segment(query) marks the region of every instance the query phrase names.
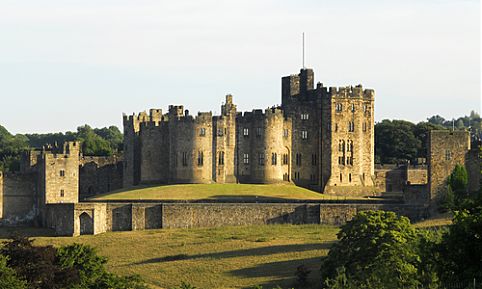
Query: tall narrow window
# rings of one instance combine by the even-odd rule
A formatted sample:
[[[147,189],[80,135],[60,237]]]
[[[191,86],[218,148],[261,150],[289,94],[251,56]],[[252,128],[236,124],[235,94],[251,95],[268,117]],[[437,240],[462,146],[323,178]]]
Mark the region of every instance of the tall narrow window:
[[[288,159],[289,161],[288,154],[283,154],[283,158],[282,163],[284,165],[288,165]]]
[[[355,112],[355,104],[351,104],[351,111],[354,112]]]
[[[249,137],[249,128],[244,128],[243,131],[243,136],[247,137],[248,135]]]
[[[355,128],[354,123],[355,122],[350,121],[348,124],[348,131],[350,132],[354,132],[354,126]]]
[[[59,174],[60,172],[60,177],[65,177],[65,170],[60,170],[60,171]]]
[[[316,154],[312,154],[312,164],[313,166],[317,165],[317,155]]]
[[[249,154],[245,153],[244,155],[243,153],[243,163],[245,164],[249,164]]]
[[[219,153],[218,162],[219,165],[224,165],[224,151],[220,151]]]
[[[65,196],[65,192],[64,189],[61,189],[60,192],[60,197],[64,197]]]
[[[187,166],[188,164],[188,154],[187,152],[183,152],[182,155],[182,164],[183,166]]]
[[[452,159],[452,155],[450,150],[447,149],[445,152],[445,158],[446,160],[450,160]]]
[[[343,182],[343,179],[342,174],[341,172],[339,176],[340,182]]]
[[[198,151],[198,156],[197,163],[198,161],[198,166],[202,166],[203,164],[203,153],[202,151]]]
[[[205,136],[206,134],[206,129],[204,128],[200,128],[200,132],[199,135],[201,136]]]
[[[284,129],[283,132],[283,137],[287,138],[289,135],[289,130],[288,129]]]
[[[259,128],[256,128],[256,136],[261,136],[262,132],[262,128],[261,127],[257,127]]]
[[[264,153],[258,153],[258,165],[263,166],[265,161],[265,157]]]
[[[301,138],[304,139],[308,139],[308,131],[304,130],[302,130],[301,133]]]
[[[349,173],[349,181],[351,184],[352,180],[352,175],[353,174]]]
[[[307,113],[302,113],[301,116],[301,120],[308,120],[309,118],[309,114]]]
[[[272,156],[271,161],[272,165],[277,165],[277,155],[276,153],[272,153]]]
[[[302,157],[301,153],[297,153],[296,156],[296,164],[297,166],[301,166],[302,162]]]

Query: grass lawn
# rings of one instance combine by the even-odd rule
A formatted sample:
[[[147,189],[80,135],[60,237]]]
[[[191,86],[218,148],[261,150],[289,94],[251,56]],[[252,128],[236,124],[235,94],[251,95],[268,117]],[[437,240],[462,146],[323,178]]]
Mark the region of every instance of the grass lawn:
[[[268,199],[275,200],[286,200],[290,199],[297,200],[315,200],[332,199],[336,200],[357,199],[365,199],[362,197],[345,197],[321,194],[317,192],[289,184],[270,184],[268,185],[260,184],[184,184],[182,185],[172,185],[141,187],[134,187],[127,190],[124,189],[93,197],[91,200],[218,200],[241,201],[260,201]]]
[[[108,270],[120,274],[138,274],[154,288],[171,288],[178,285],[183,281],[188,282],[200,289],[227,288],[251,288],[258,283],[269,289],[277,285],[287,289],[294,285],[296,267],[303,264],[311,269],[310,279],[312,286],[306,288],[319,288],[319,273],[321,258],[326,255],[330,246],[336,239],[337,227],[314,225],[267,225],[258,226],[191,229],[169,229],[128,232],[111,232],[94,236],[66,237],[35,237],[35,244],[44,245],[50,244],[58,246],[75,242],[88,244],[97,248],[99,254],[109,258]],[[42,233],[42,231],[31,229],[30,234]],[[6,229],[1,229],[4,236],[7,234]]]
[[[200,289],[229,288],[251,288],[255,285],[262,285],[266,289],[279,285],[283,288],[296,287],[294,273],[299,265],[304,264],[312,271],[309,277],[311,288],[319,288],[321,258],[327,254],[330,247],[336,240],[339,227],[318,225],[266,225],[262,226],[252,226],[185,229],[167,229],[125,232],[110,232],[94,236],[66,237],[43,237],[53,232],[44,229],[26,228],[0,228],[0,241],[13,233],[34,236],[35,244],[60,246],[76,242],[90,245],[97,248],[99,254],[108,257],[108,270],[122,275],[131,274],[138,274],[154,288],[171,288],[178,285],[183,281],[188,282]],[[418,228],[438,228],[450,224],[450,217],[442,216],[436,219],[427,220],[414,224]]]

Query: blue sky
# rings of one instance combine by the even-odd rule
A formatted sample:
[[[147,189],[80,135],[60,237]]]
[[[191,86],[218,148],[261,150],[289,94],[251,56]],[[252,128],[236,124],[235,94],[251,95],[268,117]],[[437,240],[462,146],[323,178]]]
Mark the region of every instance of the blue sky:
[[[280,103],[281,76],[298,73],[301,66],[301,32],[306,32],[306,66],[315,69],[315,79],[327,86],[362,85],[376,90],[376,121],[386,118],[419,121],[437,113],[448,119],[481,110],[480,2],[475,0],[335,1],[257,1],[253,0],[235,1],[89,1],[48,0],[36,1],[1,0],[0,5],[0,123],[15,133],[66,131],[86,123],[96,127],[115,125],[122,126],[122,112],[130,114],[151,108],[167,109],[168,104],[184,104],[191,112],[202,111],[219,112],[225,94],[232,93],[240,111],[263,108]]]

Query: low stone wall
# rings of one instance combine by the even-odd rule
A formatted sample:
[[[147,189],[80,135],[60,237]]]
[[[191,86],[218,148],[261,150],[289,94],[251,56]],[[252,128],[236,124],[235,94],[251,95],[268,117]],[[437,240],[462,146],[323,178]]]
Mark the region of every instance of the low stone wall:
[[[38,210],[36,208],[36,174],[32,173],[20,174],[10,173],[8,174],[0,172],[0,225],[14,226],[24,224],[32,224],[38,214]]]
[[[317,224],[340,225],[345,223],[360,211],[371,210],[384,210],[393,211],[401,215],[409,217],[413,221],[428,217],[426,207],[400,204],[336,204],[300,203],[288,204],[258,203],[244,204],[234,203],[228,204],[222,203],[108,203],[81,203],[77,204],[56,204],[48,205],[48,227],[56,229],[58,235],[76,235],[84,233],[99,233],[107,231],[125,231],[164,228],[184,228],[252,225],[287,224]]]

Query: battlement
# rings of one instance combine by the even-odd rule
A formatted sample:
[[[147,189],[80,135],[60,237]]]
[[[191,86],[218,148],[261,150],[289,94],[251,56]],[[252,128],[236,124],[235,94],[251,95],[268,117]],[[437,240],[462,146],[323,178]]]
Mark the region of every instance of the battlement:
[[[239,112],[236,117],[247,120],[254,119],[260,119],[274,117],[279,116],[284,117],[284,113],[283,109],[279,106],[273,106],[273,107],[265,109],[264,111],[261,109],[255,109],[251,111],[252,112],[247,111],[243,113]]]
[[[198,112],[197,116],[195,117],[195,121],[198,122],[203,122],[212,121],[213,117],[212,112]]]
[[[344,98],[360,98],[373,99],[374,97],[374,90],[372,89],[363,89],[362,85],[360,84],[356,86],[336,87],[331,87],[329,88],[329,92],[331,95],[331,97]]]
[[[67,141],[69,142],[65,142],[61,145],[60,145],[56,143],[52,144],[48,144],[42,147],[42,152],[44,153],[57,154],[63,154],[67,155],[74,154],[74,155],[79,153],[80,151],[81,145],[79,141]]]

